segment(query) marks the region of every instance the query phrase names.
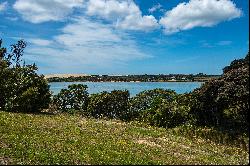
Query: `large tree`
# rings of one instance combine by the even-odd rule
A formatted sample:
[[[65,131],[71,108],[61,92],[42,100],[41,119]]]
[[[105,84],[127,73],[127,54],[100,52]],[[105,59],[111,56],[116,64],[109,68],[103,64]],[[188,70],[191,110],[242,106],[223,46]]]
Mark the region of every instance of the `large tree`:
[[[8,53],[6,48],[2,48],[2,40],[0,40],[0,109],[5,111],[26,112],[36,112],[48,107],[50,100],[50,93],[48,84],[43,75],[36,74],[37,68],[35,64],[31,65],[26,65],[25,63],[21,64],[23,53],[26,46],[26,42],[22,40],[19,41],[15,44],[11,45],[11,51]]]
[[[249,113],[248,114],[249,106],[249,52],[246,57],[242,59],[232,61],[230,65],[225,67],[223,70],[223,75],[219,79],[215,79],[210,81],[206,83],[200,88],[194,91],[194,95],[196,96],[197,100],[197,104],[193,111],[197,116],[198,121],[200,124],[209,125],[221,126],[225,127],[232,128],[248,129],[249,125],[248,119]]]

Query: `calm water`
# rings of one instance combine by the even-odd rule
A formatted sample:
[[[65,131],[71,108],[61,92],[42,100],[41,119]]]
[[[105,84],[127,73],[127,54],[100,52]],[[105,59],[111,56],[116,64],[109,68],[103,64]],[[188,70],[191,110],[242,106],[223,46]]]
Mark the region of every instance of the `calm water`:
[[[169,89],[174,90],[179,94],[192,91],[196,88],[200,87],[202,83],[200,82],[53,82],[48,84],[50,84],[50,90],[55,94],[59,93],[60,89],[67,88],[68,85],[73,84],[84,84],[88,86],[88,91],[90,94],[97,93],[104,91],[108,91],[109,92],[113,90],[125,90],[125,89],[129,90],[131,98],[133,96],[134,96],[140,92],[145,90],[149,90],[157,88]]]

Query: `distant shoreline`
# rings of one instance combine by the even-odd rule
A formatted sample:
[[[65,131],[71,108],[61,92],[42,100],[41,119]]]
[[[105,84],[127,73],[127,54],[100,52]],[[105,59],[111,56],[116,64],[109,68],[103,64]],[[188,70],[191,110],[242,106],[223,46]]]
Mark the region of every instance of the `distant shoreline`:
[[[212,79],[215,79],[221,76],[219,75],[208,75],[201,73],[195,75],[191,74],[187,75],[188,74],[174,74],[162,75],[164,74],[152,75],[145,74],[143,75],[97,75],[77,74],[55,74],[45,75],[45,80],[46,78],[48,82],[206,82]]]
[[[172,83],[171,82],[173,83],[178,82],[183,83],[181,82],[185,83],[190,82],[190,83],[199,82],[207,82],[205,81],[55,81],[53,82],[54,81],[48,83],[50,83],[66,82],[91,82],[106,83],[120,83],[118,82],[123,83],[141,83],[146,82],[146,83],[150,82],[163,83],[168,82]]]

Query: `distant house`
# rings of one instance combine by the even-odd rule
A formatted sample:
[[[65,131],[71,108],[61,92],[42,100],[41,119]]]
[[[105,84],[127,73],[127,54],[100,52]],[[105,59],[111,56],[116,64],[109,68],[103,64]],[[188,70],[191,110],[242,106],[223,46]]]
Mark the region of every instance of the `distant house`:
[[[171,79],[171,81],[176,81],[176,80],[175,76],[172,76]]]

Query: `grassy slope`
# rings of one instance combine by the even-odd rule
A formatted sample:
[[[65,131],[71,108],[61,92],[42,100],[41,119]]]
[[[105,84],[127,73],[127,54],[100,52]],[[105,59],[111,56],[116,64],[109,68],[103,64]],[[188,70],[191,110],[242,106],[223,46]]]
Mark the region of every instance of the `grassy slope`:
[[[98,120],[81,118],[80,116],[66,115],[35,115],[16,113],[8,113],[0,111],[0,164],[249,164],[248,152],[236,147],[208,142],[200,138],[189,139],[186,137],[174,134],[173,129],[169,130],[151,127],[140,124],[119,122],[114,120],[112,121]]]

